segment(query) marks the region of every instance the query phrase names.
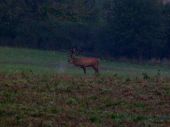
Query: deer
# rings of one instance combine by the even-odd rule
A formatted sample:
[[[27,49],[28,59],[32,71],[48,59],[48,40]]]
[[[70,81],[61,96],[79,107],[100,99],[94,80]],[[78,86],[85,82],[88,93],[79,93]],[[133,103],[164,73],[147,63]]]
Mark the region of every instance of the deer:
[[[85,75],[86,73],[86,68],[89,67],[90,67],[94,70],[95,74],[99,74],[99,59],[98,58],[86,57],[80,57],[76,56],[75,52],[76,54],[76,49],[71,49],[70,51],[70,55],[68,61],[70,63],[77,67],[79,67],[83,69]]]

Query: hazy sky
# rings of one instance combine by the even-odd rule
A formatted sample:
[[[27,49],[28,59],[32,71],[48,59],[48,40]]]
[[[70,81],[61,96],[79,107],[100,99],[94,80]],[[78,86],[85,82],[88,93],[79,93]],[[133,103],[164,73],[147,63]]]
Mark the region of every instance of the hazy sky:
[[[164,5],[165,4],[169,2],[170,2],[170,0],[163,0]]]

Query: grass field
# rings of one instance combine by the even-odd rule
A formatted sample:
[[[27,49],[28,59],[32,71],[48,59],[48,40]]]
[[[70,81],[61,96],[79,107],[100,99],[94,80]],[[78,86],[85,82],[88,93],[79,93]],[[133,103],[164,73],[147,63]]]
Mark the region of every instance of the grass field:
[[[100,76],[93,76],[92,70],[85,76],[82,71],[72,66],[67,63],[67,54],[60,52],[44,51],[10,48],[0,48],[0,127],[170,127],[170,121],[170,67],[164,66],[138,65],[125,63],[113,62],[101,60],[101,72]]]
[[[83,75],[83,71],[80,69],[68,64],[68,54],[63,52],[43,51],[26,49],[8,48],[1,47],[0,50],[0,72],[10,73],[32,71],[35,73],[47,73],[52,74],[57,73],[77,75]],[[157,75],[158,71],[163,76],[169,76],[170,74],[170,66],[163,66],[153,65],[155,66],[145,64],[145,65],[132,64],[128,63],[118,62],[115,61],[113,62],[105,60],[101,60],[100,67],[101,75],[118,75],[122,77],[138,77],[145,73],[152,76]],[[93,70],[89,69],[87,71],[89,76],[93,74]]]

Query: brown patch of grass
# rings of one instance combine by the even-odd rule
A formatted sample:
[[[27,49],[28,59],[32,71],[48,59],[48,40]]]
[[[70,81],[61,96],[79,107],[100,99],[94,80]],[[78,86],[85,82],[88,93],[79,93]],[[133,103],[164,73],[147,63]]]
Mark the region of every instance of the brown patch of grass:
[[[17,73],[14,75],[10,75],[0,74],[0,125],[7,127],[50,127],[65,126],[72,127],[81,126],[100,127],[104,126],[111,127],[124,126],[122,127],[155,126],[163,126],[169,124],[170,114],[170,86],[169,88],[170,79],[166,78],[158,81],[155,76],[148,79],[124,79],[110,76],[106,77],[88,77],[61,75],[54,75],[50,76],[46,75],[38,75],[30,73]]]

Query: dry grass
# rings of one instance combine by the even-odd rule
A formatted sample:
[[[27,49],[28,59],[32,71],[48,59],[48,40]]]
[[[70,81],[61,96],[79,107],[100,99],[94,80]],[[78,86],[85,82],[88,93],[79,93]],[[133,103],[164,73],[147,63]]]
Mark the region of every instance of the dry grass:
[[[58,75],[40,75],[31,73],[27,73],[5,74],[0,74],[0,125],[3,127],[120,127],[167,127],[170,125],[170,78],[152,77],[148,78],[124,79],[112,76],[97,77]]]

